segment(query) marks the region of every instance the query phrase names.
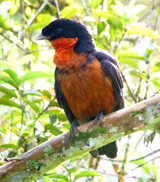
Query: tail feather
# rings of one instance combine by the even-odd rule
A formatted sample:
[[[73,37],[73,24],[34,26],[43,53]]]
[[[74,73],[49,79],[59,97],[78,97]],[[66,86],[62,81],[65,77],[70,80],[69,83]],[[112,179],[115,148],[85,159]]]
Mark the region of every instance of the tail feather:
[[[112,158],[112,159],[116,157],[117,155],[118,148],[117,147],[116,141],[114,141],[106,145],[101,147],[96,150],[90,152],[91,155],[96,158],[99,156],[97,155],[104,155],[105,154],[108,158]]]
[[[117,147],[116,141],[114,141],[106,145],[99,148],[98,147],[99,155],[103,155],[104,153],[107,157],[111,158],[115,158],[117,155],[118,148]]]

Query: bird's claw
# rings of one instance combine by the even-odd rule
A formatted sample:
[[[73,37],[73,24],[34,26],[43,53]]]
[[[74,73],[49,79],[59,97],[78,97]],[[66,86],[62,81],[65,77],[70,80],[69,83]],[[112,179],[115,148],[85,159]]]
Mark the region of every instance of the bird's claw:
[[[99,125],[102,126],[101,123],[103,123],[103,119],[102,121],[103,115],[104,117],[103,111],[100,111],[99,113],[94,120],[94,124],[96,124],[98,120]]]
[[[79,133],[83,133],[77,129],[76,122],[73,122],[71,125],[70,132],[69,130],[70,136],[71,137],[73,137],[74,133],[74,129],[75,130]]]

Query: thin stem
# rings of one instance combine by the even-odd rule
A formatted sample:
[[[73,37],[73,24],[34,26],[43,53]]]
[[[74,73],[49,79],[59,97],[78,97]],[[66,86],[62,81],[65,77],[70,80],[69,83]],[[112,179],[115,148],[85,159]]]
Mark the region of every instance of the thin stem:
[[[33,17],[28,23],[23,31],[22,31],[17,39],[13,44],[12,48],[8,51],[7,55],[9,55],[10,52],[14,46],[17,46],[19,40],[21,40],[26,31],[29,26],[31,26],[31,25],[34,21],[38,15],[44,8],[48,2],[50,0],[46,0],[37,11],[35,15]]]
[[[124,37],[127,30],[128,29],[124,29],[123,33],[121,37],[115,45],[113,53],[115,53],[119,45],[123,39],[123,37]]]
[[[146,133],[146,131],[144,131],[144,132],[136,144],[135,149],[137,149],[137,146],[138,148],[140,141],[141,143],[142,138],[143,140]]]
[[[125,77],[123,74],[124,73],[121,73],[124,81],[126,85],[130,95],[133,99],[136,104],[137,102],[137,100],[135,96],[132,92]]]
[[[149,15],[152,11],[153,10],[157,8],[160,4],[160,2],[155,5],[153,5],[152,9],[151,9],[140,18],[139,18],[138,22],[140,22]]]
[[[141,167],[150,162],[160,157],[158,156],[144,163],[139,165],[130,171],[133,171],[140,167]]]
[[[56,9],[57,7],[58,19],[60,19],[61,18],[60,11],[59,7],[58,2],[57,0],[53,0],[55,1]]]
[[[131,142],[129,142],[131,137],[130,136],[129,134],[128,137],[128,141],[126,145],[125,155],[124,158],[121,170],[119,174],[119,175],[118,179],[119,177],[118,181],[122,181],[121,180],[125,174],[125,168],[128,156],[129,149],[130,143]]]

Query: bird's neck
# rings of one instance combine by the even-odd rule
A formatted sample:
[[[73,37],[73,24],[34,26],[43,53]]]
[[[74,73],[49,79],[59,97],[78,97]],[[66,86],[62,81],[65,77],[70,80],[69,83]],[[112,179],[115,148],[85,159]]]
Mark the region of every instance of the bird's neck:
[[[74,50],[74,48],[78,40],[78,38],[60,38],[51,42],[51,45],[52,47],[55,51],[54,59],[53,61],[56,66],[60,68],[64,68],[79,67],[85,63],[86,59],[86,53],[77,54]]]

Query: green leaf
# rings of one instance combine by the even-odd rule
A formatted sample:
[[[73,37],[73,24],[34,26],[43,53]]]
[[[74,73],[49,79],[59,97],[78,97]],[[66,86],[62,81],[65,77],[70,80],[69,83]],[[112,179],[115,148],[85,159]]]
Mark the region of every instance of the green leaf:
[[[15,92],[10,89],[4,87],[0,85],[0,92],[2,92],[12,97],[18,98],[18,97]]]
[[[146,58],[145,57],[140,55],[136,53],[128,52],[124,52],[126,53],[121,53],[117,54],[118,57],[123,58],[129,58],[142,60],[146,60]]]
[[[4,118],[8,120],[8,119],[13,118],[21,118],[22,114],[22,111],[18,109],[18,110],[15,109],[13,113],[8,112],[8,113],[5,114]],[[14,123],[18,123],[19,121],[20,120],[16,121],[18,120],[14,121]],[[12,122],[12,124],[13,124],[13,123]]]
[[[49,105],[52,106],[59,106],[58,103],[53,100],[52,100]]]
[[[12,6],[11,4],[9,11],[10,15],[14,15],[18,10],[18,5],[12,2]]]
[[[58,116],[59,121],[66,121],[67,119],[66,115],[63,113],[59,113]]]
[[[38,90],[29,90],[31,89],[23,91],[22,95],[24,96],[25,95],[36,95],[41,96],[42,94],[43,93],[36,91]]]
[[[22,98],[34,111],[38,113],[39,111],[39,107],[33,102],[35,101],[29,101],[28,99],[24,98]]]
[[[67,168],[67,171],[71,174],[77,171],[77,167],[70,167],[72,168]]]
[[[127,64],[135,68],[138,68],[139,70],[139,65],[137,61],[132,60],[128,59],[120,58],[119,61],[121,63]]]
[[[48,140],[47,137],[45,137],[37,136],[37,139],[43,142],[47,141]]]
[[[44,72],[40,71],[31,71],[33,72],[28,72],[22,76],[21,77],[19,83],[19,84],[25,81],[27,81],[31,79],[39,78],[46,77],[50,77],[50,75]]]
[[[18,79],[18,75],[13,71],[10,69],[3,69],[2,71],[6,72],[13,80],[15,83],[19,84],[20,80]]]
[[[149,167],[152,172],[153,172],[154,176],[154,177],[156,180],[157,182],[158,178],[158,174],[157,167],[151,164],[150,163]]]
[[[156,34],[156,32],[146,27],[133,27],[131,28],[125,33],[130,34],[136,34],[140,35],[147,36],[154,38],[159,38],[160,36]]]
[[[159,77],[157,77],[151,80],[156,88],[159,90],[160,90],[160,81]]]
[[[21,110],[21,106],[13,101],[9,100],[10,99],[0,98],[0,104],[13,107],[20,108]]]
[[[49,21],[43,21],[45,22],[41,22],[35,23],[28,27],[27,30],[31,29],[36,30],[42,28],[46,26],[51,22]]]
[[[51,133],[56,136],[62,133],[58,128],[50,124],[46,124],[45,127],[45,131],[49,131]]]
[[[97,6],[101,4],[102,0],[91,0],[91,7],[95,9]]]
[[[75,176],[74,181],[82,177],[91,176],[103,176],[99,174],[95,171],[85,170],[87,171],[83,171],[79,173],[76,175]]]
[[[106,27],[106,23],[105,22],[102,22],[98,23],[97,30],[98,28],[98,36]]]
[[[70,181],[70,180],[66,175],[60,174],[49,174],[48,176],[51,178],[57,178],[64,179],[66,181]]]
[[[4,30],[7,29],[8,29],[9,25],[5,22],[7,22],[5,18],[4,19],[2,14],[0,14],[0,27],[4,29]]]
[[[111,5],[111,7],[114,11],[114,12],[122,17],[124,14],[125,12],[126,14],[126,10],[125,7],[120,1],[116,1],[116,4],[118,5]]]
[[[46,90],[41,91],[42,95],[43,93],[42,97],[45,96],[50,99],[51,99],[51,94]]]
[[[11,148],[16,149],[18,147],[16,145],[12,144],[2,144],[1,146],[0,144],[0,148]]]
[[[46,176],[42,176],[43,180],[43,182],[53,182],[50,178]]]
[[[5,129],[1,129],[0,127],[0,133],[6,134],[6,130]]]
[[[4,76],[0,76],[0,80],[1,80],[5,83],[7,83],[12,86],[16,88],[18,90],[19,89],[17,84],[13,81],[9,78],[11,77]]]
[[[24,64],[34,60],[35,58],[36,57],[31,54],[28,54],[26,55],[20,58],[22,59],[18,60],[18,66],[20,66],[24,65]]]
[[[47,83],[48,82],[54,85],[53,78],[50,77],[47,79]]]
[[[70,18],[74,16],[76,12],[78,12],[83,8],[77,3],[75,3],[69,6],[64,7],[61,12],[61,17],[64,18]]]
[[[44,113],[46,114],[53,115],[57,114],[58,115],[60,111],[61,110],[49,110]]]
[[[148,48],[146,50],[146,55],[147,53],[146,57],[149,58],[149,57],[153,52],[153,50]]]
[[[6,94],[1,97],[2,98],[10,100],[12,97],[8,95],[7,96]]]
[[[132,160],[129,162],[135,164],[139,165],[144,164],[145,161],[144,158],[140,158],[138,159]]]
[[[57,114],[53,114],[55,115],[49,115],[50,122],[52,125],[56,122],[58,117],[57,118]]]
[[[68,123],[63,123],[63,125],[62,123],[63,127],[69,131],[71,125]]]
[[[50,21],[51,23],[53,16],[49,14],[42,13],[40,14],[36,17],[36,18],[38,22]]]
[[[116,28],[114,26],[110,26],[109,31],[111,41],[112,39],[113,41],[116,35]]]
[[[131,75],[132,75],[136,76],[145,80],[147,80],[146,74],[145,74],[141,72],[133,71],[133,70],[128,73]]]
[[[38,44],[37,44],[33,42],[32,41],[30,48],[30,50],[34,51],[34,50],[38,50],[39,49]],[[37,52],[32,52],[32,54],[36,57],[38,57],[39,53],[39,51],[36,51]]]
[[[8,69],[9,65],[8,67],[8,62],[7,62],[4,60],[0,60],[0,68],[4,68]]]
[[[140,4],[138,5],[137,5],[131,8],[129,8],[129,11],[127,13],[127,17],[132,17],[132,16],[137,14],[141,11],[145,9],[147,6]]]
[[[117,16],[113,14],[108,11],[102,11],[98,12],[94,12],[95,15],[105,18],[110,22],[111,22],[114,27],[117,28],[121,30],[123,30],[124,25],[124,21],[120,18]]]
[[[30,0],[28,1],[32,4],[36,4],[37,2],[37,0]]]

